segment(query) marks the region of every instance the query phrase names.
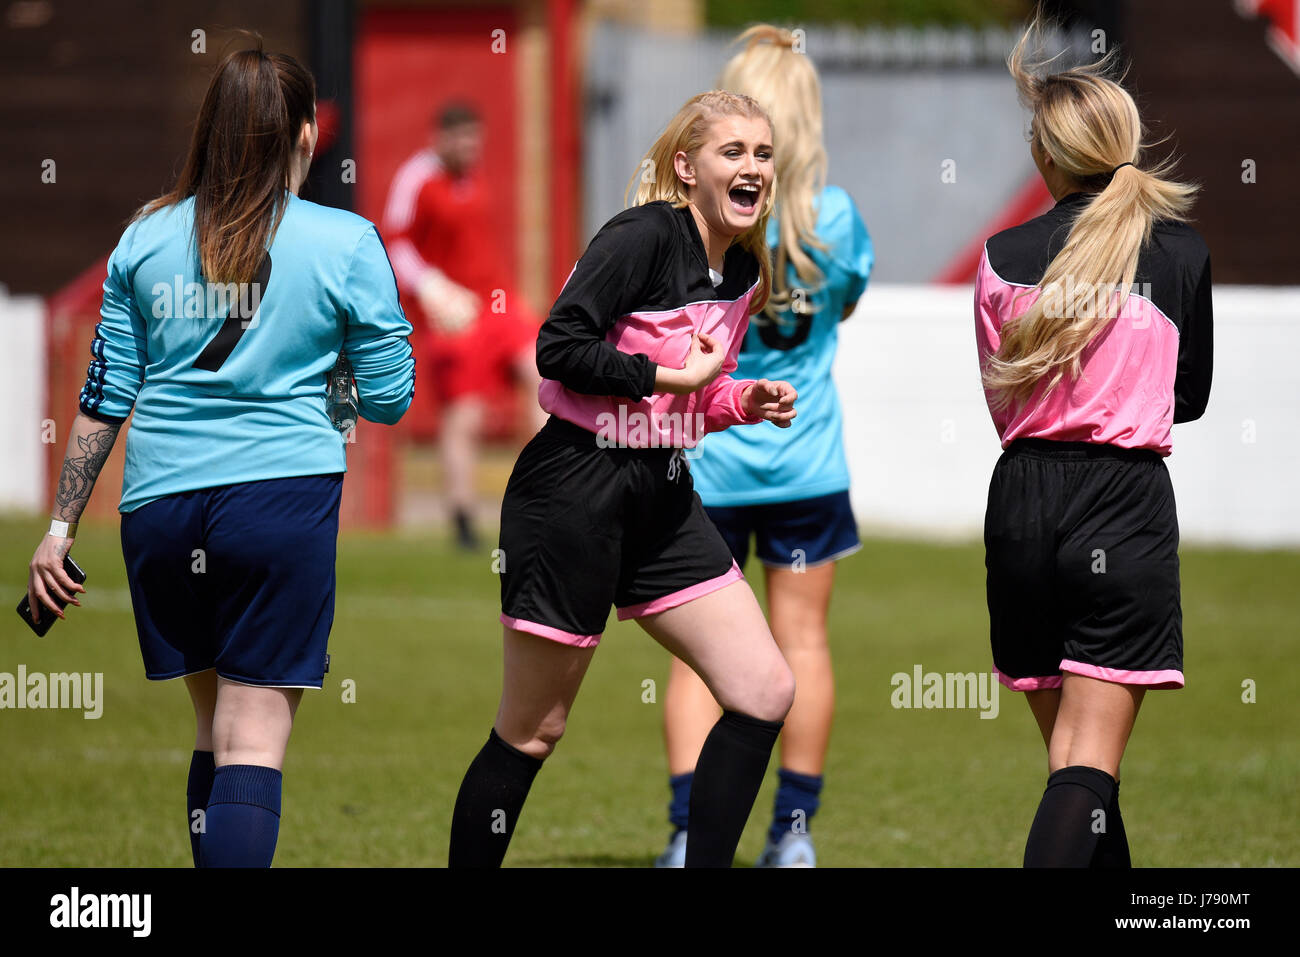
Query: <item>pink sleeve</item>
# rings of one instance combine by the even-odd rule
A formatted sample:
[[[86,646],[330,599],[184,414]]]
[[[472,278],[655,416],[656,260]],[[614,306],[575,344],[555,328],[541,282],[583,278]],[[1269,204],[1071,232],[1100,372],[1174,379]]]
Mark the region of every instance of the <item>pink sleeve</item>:
[[[1002,321],[998,311],[1000,305],[995,297],[995,291],[1006,286],[993,271],[985,247],[976,276],[974,304],[977,348],[981,381],[987,359],[1000,348],[1000,329]],[[1005,413],[998,414],[990,407],[990,415],[1000,437],[1005,432],[1007,424]]]
[[[736,380],[729,375],[737,369],[737,357],[749,324],[746,319],[738,328],[728,349],[720,374],[707,386],[699,392],[699,409],[705,413],[705,432],[718,432],[737,424],[756,424],[764,421],[761,415],[750,417],[745,414],[742,403],[743,390],[757,380],[750,379]]]
[[[749,417],[745,415],[742,405],[743,390],[756,381],[751,379],[735,380],[726,375],[719,375],[701,394],[701,405],[705,414],[705,432],[718,432],[737,424],[756,424],[764,421],[762,416]]]
[[[992,289],[995,284],[986,248],[980,261],[975,284],[975,313],[977,346],[981,371],[987,357],[996,352],[1000,345],[1000,323],[992,296]]]

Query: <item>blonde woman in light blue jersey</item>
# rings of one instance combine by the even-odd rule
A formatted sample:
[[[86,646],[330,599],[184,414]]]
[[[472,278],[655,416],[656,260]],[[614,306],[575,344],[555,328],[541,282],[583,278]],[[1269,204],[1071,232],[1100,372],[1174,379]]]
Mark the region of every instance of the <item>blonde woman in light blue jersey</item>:
[[[837,561],[861,548],[849,500],[849,475],[843,447],[840,405],[831,374],[839,323],[850,316],[864,291],[874,258],[870,238],[850,195],[838,186],[827,186],[820,83],[810,57],[795,49],[795,36],[786,30],[762,24],[746,30],[737,40],[746,46],[727,63],[718,86],[755,97],[773,119],[780,195],[766,237],[774,259],[773,292],[764,313],[753,317],[738,358],[737,377],[790,381],[800,395],[801,412],[788,429],[733,429],[706,437],[689,467],[707,512],[743,567],[752,535],[765,572],[771,630],[795,675],[797,694],[780,739],[779,783],[771,826],[759,866],[814,866],[815,854],[807,826],[818,805],[834,707],[834,687],[826,623]],[[674,657],[665,698],[665,730],[672,795],[670,818],[674,831],[658,866],[680,866],[684,860],[692,773],[704,738],[717,717],[718,706],[696,674]]]

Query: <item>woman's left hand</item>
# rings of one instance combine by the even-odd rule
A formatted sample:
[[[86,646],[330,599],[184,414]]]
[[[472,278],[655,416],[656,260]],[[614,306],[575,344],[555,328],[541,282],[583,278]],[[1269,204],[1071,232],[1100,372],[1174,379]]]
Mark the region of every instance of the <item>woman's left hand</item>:
[[[749,417],[760,416],[782,428],[788,428],[796,414],[793,405],[797,397],[797,392],[789,382],[760,379],[745,389],[742,395],[742,407]]]

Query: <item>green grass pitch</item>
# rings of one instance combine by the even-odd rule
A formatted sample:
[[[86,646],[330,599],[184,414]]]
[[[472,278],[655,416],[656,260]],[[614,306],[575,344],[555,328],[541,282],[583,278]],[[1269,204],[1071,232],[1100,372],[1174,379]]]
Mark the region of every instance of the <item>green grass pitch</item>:
[[[277,866],[424,866],[445,864],[451,808],[462,774],[491,727],[500,688],[499,594],[489,555],[465,556],[448,547],[442,534],[343,534],[331,669],[322,692],[307,691],[288,754]],[[811,827],[823,866],[1017,866],[1047,771],[1042,742],[1022,697],[1002,690],[996,719],[980,719],[978,711],[894,709],[890,679],[893,673],[989,671],[982,547],[868,540],[865,549],[841,563],[831,615],[839,698],[821,810]],[[1148,694],[1123,767],[1124,815],[1136,866],[1295,866],[1300,863],[1300,674],[1294,662],[1300,599],[1300,553],[1183,549],[1186,689]],[[192,712],[181,682],[149,683],[143,676],[115,524],[83,527],[73,554],[89,575],[84,605],[37,640],[10,610],[0,631],[0,672],[103,672],[103,717],[89,721],[77,710],[0,710],[0,866],[189,866],[184,789],[192,740]],[[526,866],[648,866],[668,836],[661,710],[668,658],[639,628],[612,620],[572,713],[568,733],[538,778],[505,863]],[[17,604],[43,520],[0,520],[7,600]],[[761,849],[776,776],[769,772],[736,860],[749,865]],[[657,704],[643,701],[646,678],[657,682]],[[355,682],[355,703],[343,701],[343,679]],[[1242,702],[1246,680],[1255,682],[1255,703]],[[761,576],[752,560],[748,570],[762,598]]]

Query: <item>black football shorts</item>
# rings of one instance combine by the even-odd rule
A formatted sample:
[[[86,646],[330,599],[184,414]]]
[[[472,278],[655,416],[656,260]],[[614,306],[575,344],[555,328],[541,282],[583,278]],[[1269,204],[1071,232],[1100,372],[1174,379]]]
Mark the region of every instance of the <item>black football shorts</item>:
[[[744,578],[725,541],[706,515],[680,449],[600,447],[595,433],[553,416],[521,452],[508,483],[502,505],[500,541],[502,624],[581,648],[599,643],[612,605],[617,606],[619,620],[660,613]]]
[[[1173,489],[1162,457],[1154,451],[1085,443],[1020,438],[1012,443],[998,460],[990,484],[985,526],[987,593],[994,665],[1003,684],[1015,691],[1060,687],[1064,672],[1151,688],[1180,688],[1184,685],[1178,548],[1179,536]]]

